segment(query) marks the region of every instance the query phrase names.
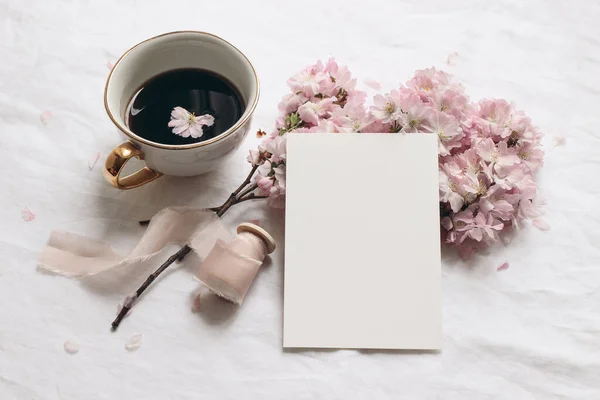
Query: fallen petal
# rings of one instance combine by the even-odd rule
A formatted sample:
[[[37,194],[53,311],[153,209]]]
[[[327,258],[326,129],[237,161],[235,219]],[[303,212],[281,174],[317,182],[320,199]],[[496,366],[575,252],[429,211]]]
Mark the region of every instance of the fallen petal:
[[[534,219],[532,222],[532,224],[536,227],[541,230],[546,231],[550,229],[550,227],[544,220],[540,219]]]
[[[200,296],[199,294],[195,296],[194,297],[192,301],[191,310],[194,313],[198,313],[201,309],[201,305]]]
[[[450,66],[452,66],[456,65],[456,63],[459,57],[459,54],[456,52],[452,52],[454,53],[450,53],[447,57],[446,64]]]
[[[89,159],[88,164],[89,171],[90,170],[92,170],[97,162],[100,156],[100,154],[101,153],[97,152]]]
[[[368,78],[364,80],[365,85],[375,90],[380,90],[381,88],[381,83],[373,79],[368,79]]]
[[[565,142],[565,138],[564,135],[555,135],[553,140],[554,144],[555,147],[560,146],[564,146]]]
[[[64,347],[63,345],[65,351],[70,354],[76,354],[79,350],[80,346],[78,342],[74,340],[68,340],[64,343]]]
[[[501,264],[501,265],[497,267],[497,271],[502,271],[508,269],[510,265],[509,264],[509,263],[505,261],[505,262]]]
[[[114,66],[114,63],[110,61],[107,60],[106,65],[109,70],[112,70]]]
[[[21,212],[21,216],[24,221],[29,222],[35,219],[36,215],[36,214],[31,211],[28,207],[25,207]]]
[[[49,124],[49,123],[51,120],[53,115],[51,111],[47,110],[40,114],[40,121],[45,125]]]
[[[136,334],[131,337],[125,345],[126,350],[130,351],[134,351],[138,349],[141,346],[142,342],[142,334]]]

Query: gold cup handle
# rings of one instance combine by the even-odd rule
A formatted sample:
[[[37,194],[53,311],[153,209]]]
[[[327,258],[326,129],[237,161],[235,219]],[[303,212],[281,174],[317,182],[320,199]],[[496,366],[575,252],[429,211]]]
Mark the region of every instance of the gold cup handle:
[[[147,166],[127,176],[121,176],[121,173],[126,163],[132,158],[137,158],[144,161],[144,153],[131,142],[125,142],[116,147],[108,156],[105,163],[104,175],[108,182],[115,187],[121,189],[132,189],[143,185],[160,177],[161,174],[150,169]]]

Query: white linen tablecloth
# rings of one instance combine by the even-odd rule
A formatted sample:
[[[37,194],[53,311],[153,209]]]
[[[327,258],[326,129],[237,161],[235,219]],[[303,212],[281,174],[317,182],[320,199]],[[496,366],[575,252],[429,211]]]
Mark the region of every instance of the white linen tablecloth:
[[[555,399],[600,399],[600,221],[597,213],[600,190],[600,142],[598,109],[600,102],[600,7],[597,1],[570,1],[379,0],[367,1],[259,1],[28,0],[0,0],[0,399]],[[138,190],[118,191],[104,183],[100,167],[109,151],[121,141],[103,109],[103,88],[110,63],[133,44],[158,33],[186,29],[211,31],[234,43],[253,61],[261,78],[262,94],[252,128],[272,129],[280,97],[287,93],[286,79],[302,67],[333,55],[360,79],[376,79],[388,90],[410,77],[414,70],[434,65],[455,74],[473,98],[500,97],[516,101],[545,133],[546,164],[539,176],[540,189],[548,201],[545,219],[552,228],[545,232],[527,225],[512,243],[463,263],[450,253],[443,257],[443,307],[444,349],[439,353],[379,351],[282,351],[283,214],[260,202],[238,204],[223,219],[232,231],[238,223],[257,218],[276,238],[280,246],[260,274],[241,309],[218,300],[206,301],[200,314],[190,312],[191,297],[199,285],[192,279],[193,259],[174,268],[147,292],[116,334],[108,331],[119,302],[142,282],[153,264],[111,282],[77,281],[38,272],[34,264],[52,229],[70,230],[109,241],[122,254],[131,249],[143,230],[135,222],[169,205],[215,206],[223,202],[249,171],[244,156],[260,141],[252,135],[225,169],[198,178],[163,178]],[[142,333],[143,344],[135,353],[124,350],[128,338]],[[65,340],[78,340],[79,353],[68,355],[62,347]],[[31,210],[37,217],[28,223],[21,217],[22,209]],[[564,135],[565,146],[553,146],[554,136]],[[87,166],[99,151],[101,160],[91,169]],[[48,110],[52,115],[43,125],[39,116]],[[504,260],[510,263],[509,270],[495,271]]]

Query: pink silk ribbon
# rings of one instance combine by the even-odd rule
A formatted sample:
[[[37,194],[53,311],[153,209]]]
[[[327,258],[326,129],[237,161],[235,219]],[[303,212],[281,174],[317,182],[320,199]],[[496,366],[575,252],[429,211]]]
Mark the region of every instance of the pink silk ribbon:
[[[57,274],[70,277],[81,277],[93,275],[116,268],[128,268],[157,256],[166,245],[173,244],[188,244],[201,259],[208,254],[218,240],[230,242],[232,235],[226,229],[214,212],[208,210],[185,207],[172,207],[164,209],[155,215],[137,245],[128,255],[124,256],[117,253],[106,243],[87,237],[62,231],[53,231],[38,260],[39,267]]]
[[[256,235],[249,232],[241,232],[231,242],[227,243],[219,239],[196,273],[196,277],[214,293],[238,305],[242,303],[244,298],[268,252],[266,243]]]

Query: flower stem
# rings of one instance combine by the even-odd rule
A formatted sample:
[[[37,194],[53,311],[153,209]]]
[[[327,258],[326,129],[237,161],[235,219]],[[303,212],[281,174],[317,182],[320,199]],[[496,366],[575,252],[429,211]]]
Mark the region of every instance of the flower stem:
[[[224,208],[228,208],[230,207],[225,207],[228,201],[237,196],[243,188],[244,189],[251,181],[252,177],[260,165],[254,165],[246,178],[238,188],[232,193],[227,201],[223,205],[216,207],[208,208],[208,210],[214,211],[218,216],[222,216],[218,214]],[[143,220],[138,222],[140,225],[145,226],[149,224],[151,220]],[[255,187],[252,190],[256,189],[257,185],[252,185]],[[242,197],[245,193],[239,196]]]
[[[268,198],[268,196],[260,195],[256,195],[252,193],[247,196],[241,198],[235,203],[238,204],[245,201],[250,200],[260,199],[264,199]]]
[[[116,331],[122,321],[139,298],[152,283],[172,264],[176,261],[182,261],[188,253],[192,250],[189,245],[185,245],[178,251],[169,257],[158,269],[153,272],[135,292],[130,298],[125,301],[117,316],[111,325],[112,331]],[[258,168],[258,165],[254,165],[246,178],[242,183],[229,197],[222,205],[218,207],[208,209],[214,211],[218,217],[222,216],[234,205],[244,201],[255,199],[262,199],[268,196],[258,196],[251,192],[257,188],[256,184],[250,185],[252,177]],[[139,221],[140,225],[146,225],[151,221]]]
[[[256,184],[252,184],[254,185],[251,185],[246,189],[240,193],[239,194],[238,199],[241,198],[257,189],[258,187],[258,185]]]
[[[112,331],[115,331],[118,327],[123,319],[133,306],[133,305],[139,297],[164,270],[166,270],[172,263],[181,258],[191,251],[191,249],[187,244],[177,252],[168,258],[157,270],[153,272],[131,297],[130,300],[125,302],[119,313],[111,325]]]

